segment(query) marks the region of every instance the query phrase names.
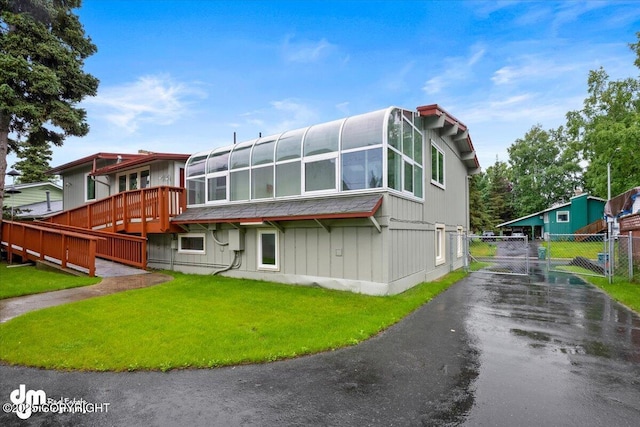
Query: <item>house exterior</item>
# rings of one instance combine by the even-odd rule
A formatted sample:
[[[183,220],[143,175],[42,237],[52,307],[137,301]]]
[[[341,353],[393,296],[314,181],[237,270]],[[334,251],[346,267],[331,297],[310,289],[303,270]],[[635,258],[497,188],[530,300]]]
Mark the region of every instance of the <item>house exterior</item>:
[[[4,202],[4,206],[10,209],[13,208],[15,214],[15,218],[28,219],[41,218],[53,214],[62,210],[62,205],[63,191],[61,186],[49,181],[45,182],[18,184],[7,186]]]
[[[604,210],[605,200],[584,193],[572,197],[568,203],[557,205],[542,211],[538,212],[497,225],[503,232],[516,231],[521,231],[531,238],[542,238],[546,234],[582,234],[590,224],[594,224],[593,232],[600,232],[604,230]]]
[[[97,153],[62,165],[49,170],[48,173],[60,175],[63,182],[63,206],[64,210],[72,209],[122,192],[159,186],[184,186],[184,167],[189,155],[185,154],[157,153],[140,150],[138,154],[115,153]]]
[[[479,164],[466,126],[437,105],[427,105],[413,111],[394,107],[277,134],[193,154],[185,164],[186,210],[170,221],[184,230],[180,233],[148,235],[148,263],[150,267],[205,274],[220,273],[228,276],[309,285],[376,295],[396,294],[424,281],[437,278],[463,265],[462,233],[469,229],[468,176],[479,171]]]

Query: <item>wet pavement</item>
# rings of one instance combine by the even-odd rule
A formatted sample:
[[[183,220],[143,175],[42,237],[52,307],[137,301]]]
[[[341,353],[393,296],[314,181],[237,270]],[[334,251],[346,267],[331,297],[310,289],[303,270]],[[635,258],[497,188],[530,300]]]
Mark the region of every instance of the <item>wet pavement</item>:
[[[519,277],[490,274],[473,274],[377,337],[354,347],[283,362],[208,370],[121,373],[59,372],[0,365],[0,403],[8,402],[10,393],[24,383],[27,389],[40,389],[53,399],[68,398],[108,404],[108,412],[80,414],[33,414],[26,422],[32,425],[163,425],[270,426],[310,425],[315,426],[416,426],[420,425],[519,426],[636,426],[640,417],[640,318],[593,287],[567,275]],[[22,425],[13,413],[0,415],[0,425]]]

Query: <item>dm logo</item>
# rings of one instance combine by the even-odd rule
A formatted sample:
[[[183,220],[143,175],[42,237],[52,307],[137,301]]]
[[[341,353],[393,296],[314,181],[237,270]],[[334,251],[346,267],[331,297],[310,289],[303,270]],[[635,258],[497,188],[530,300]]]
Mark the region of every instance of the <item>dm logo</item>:
[[[42,390],[26,390],[26,386],[24,384],[20,384],[19,388],[10,392],[10,401],[17,406],[16,415],[20,418],[24,420],[28,419],[32,415],[32,411],[36,405],[42,405],[47,403],[46,393]]]

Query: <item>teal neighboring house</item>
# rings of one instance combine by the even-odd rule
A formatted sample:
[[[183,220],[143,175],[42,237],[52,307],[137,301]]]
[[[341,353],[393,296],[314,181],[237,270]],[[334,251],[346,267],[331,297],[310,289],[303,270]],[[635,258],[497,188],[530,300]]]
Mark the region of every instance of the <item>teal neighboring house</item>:
[[[578,234],[583,233],[587,234],[596,233],[604,231],[603,224],[605,200],[600,198],[590,196],[585,193],[571,197],[570,202],[562,204],[516,219],[498,225],[497,228],[501,229],[505,235],[515,232],[522,232],[530,238],[542,238],[546,233],[553,234]],[[588,231],[585,229],[590,226]]]

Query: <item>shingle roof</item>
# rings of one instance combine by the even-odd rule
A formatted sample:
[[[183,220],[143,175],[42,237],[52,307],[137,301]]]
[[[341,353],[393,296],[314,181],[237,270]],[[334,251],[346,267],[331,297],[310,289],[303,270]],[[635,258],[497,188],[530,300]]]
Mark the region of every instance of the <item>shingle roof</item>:
[[[250,202],[239,204],[189,208],[182,214],[173,218],[172,222],[180,224],[195,223],[244,222],[277,221],[315,219],[365,218],[373,216],[382,203],[382,194],[368,194],[364,195],[343,197],[329,197],[317,199],[288,200],[265,202]]]

